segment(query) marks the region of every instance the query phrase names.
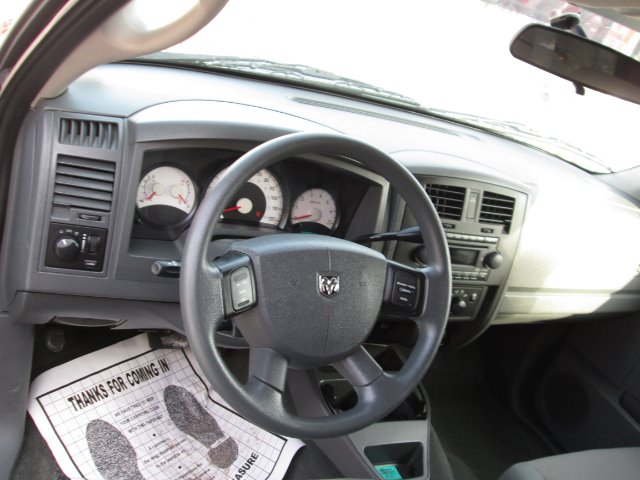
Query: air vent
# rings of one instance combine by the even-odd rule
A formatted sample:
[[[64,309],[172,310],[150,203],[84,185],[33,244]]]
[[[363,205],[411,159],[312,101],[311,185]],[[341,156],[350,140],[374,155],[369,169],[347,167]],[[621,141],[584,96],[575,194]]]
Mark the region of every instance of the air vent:
[[[505,232],[508,233],[512,222],[515,203],[515,199],[511,197],[487,191],[483,194],[480,212],[479,221],[484,223],[488,223],[502,225],[505,227]]]
[[[115,123],[64,118],[61,119],[60,128],[59,142],[63,144],[86,147],[114,150],[118,149],[118,125]]]
[[[53,203],[57,207],[78,208],[103,212],[110,212],[113,194],[115,174],[115,164],[112,162],[65,156],[59,156],[57,162]]]
[[[450,186],[448,185],[426,184],[426,191],[434,205],[440,217],[446,219],[460,220],[462,216],[466,189],[462,187]]]

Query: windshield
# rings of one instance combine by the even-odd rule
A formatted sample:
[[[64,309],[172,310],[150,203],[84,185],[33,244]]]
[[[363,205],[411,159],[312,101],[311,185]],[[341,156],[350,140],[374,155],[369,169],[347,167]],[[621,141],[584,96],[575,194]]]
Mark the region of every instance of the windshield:
[[[546,23],[552,16],[580,9],[555,0],[492,0],[449,0],[443,1],[405,0],[393,3],[374,0],[231,0],[214,21],[190,39],[164,52],[165,60],[169,57],[217,69],[235,70],[307,82],[324,82],[324,88],[349,89],[368,98],[389,96],[390,100],[456,119],[509,136],[557,155],[592,172],[604,173],[626,169],[640,164],[640,159],[635,147],[639,106],[590,90],[583,96],[577,95],[573,84],[514,59],[509,52],[510,41],[523,26],[534,21]],[[581,24],[589,37],[636,57],[640,51],[640,34],[591,13],[582,12]],[[265,62],[246,61],[259,58]]]

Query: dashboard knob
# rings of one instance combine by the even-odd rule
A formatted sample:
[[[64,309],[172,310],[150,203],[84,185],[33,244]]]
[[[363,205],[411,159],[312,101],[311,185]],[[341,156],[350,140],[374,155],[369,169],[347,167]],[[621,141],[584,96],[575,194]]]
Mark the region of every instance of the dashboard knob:
[[[487,268],[492,269],[496,269],[500,267],[504,261],[504,257],[501,253],[497,251],[493,251],[488,254],[484,257],[483,263]]]
[[[450,310],[451,314],[456,315],[460,315],[464,314],[467,307],[467,304],[465,300],[460,297],[456,296],[452,297],[452,298]]]
[[[77,240],[73,236],[67,235],[62,235],[56,239],[54,246],[54,251],[56,256],[61,260],[68,261],[72,261],[76,259],[80,251],[80,246]]]
[[[87,238],[87,245],[86,249],[88,253],[93,254],[97,253],[100,249],[101,242],[101,238],[97,235],[88,235]]]

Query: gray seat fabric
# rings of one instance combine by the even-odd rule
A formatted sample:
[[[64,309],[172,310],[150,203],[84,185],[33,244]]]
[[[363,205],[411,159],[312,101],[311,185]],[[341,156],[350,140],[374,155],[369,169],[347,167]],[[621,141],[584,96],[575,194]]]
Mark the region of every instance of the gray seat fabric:
[[[514,465],[501,475],[500,480],[640,480],[640,447],[626,448],[592,450],[548,457]]]

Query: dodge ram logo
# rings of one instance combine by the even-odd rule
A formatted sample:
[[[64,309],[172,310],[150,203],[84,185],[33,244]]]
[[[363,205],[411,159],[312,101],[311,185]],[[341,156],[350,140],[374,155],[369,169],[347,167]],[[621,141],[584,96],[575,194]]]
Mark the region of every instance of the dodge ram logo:
[[[339,277],[336,275],[324,275],[318,274],[318,286],[319,292],[323,295],[327,297],[331,297],[339,292]]]

